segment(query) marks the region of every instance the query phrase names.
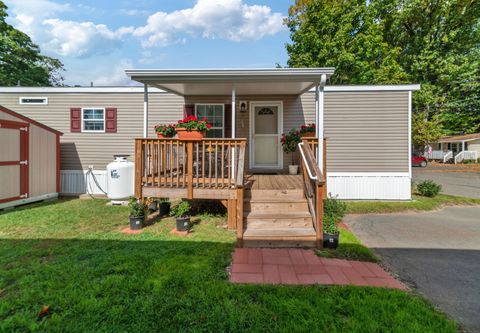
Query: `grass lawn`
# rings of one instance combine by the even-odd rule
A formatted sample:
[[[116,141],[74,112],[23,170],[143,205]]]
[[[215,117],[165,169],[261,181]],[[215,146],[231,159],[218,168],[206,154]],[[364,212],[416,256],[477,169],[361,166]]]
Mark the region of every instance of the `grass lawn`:
[[[219,331],[349,332],[456,332],[456,325],[419,297],[401,291],[376,288],[353,287],[239,285],[229,284],[225,268],[230,263],[235,238],[234,233],[225,229],[223,218],[200,216],[191,236],[182,238],[168,234],[175,224],[169,218],[148,227],[140,235],[124,235],[119,231],[125,227],[128,213],[125,207],[106,206],[103,200],[77,200],[45,204],[38,204],[0,214],[0,332],[124,332]],[[49,306],[50,314],[40,319],[38,315],[43,306]]]
[[[464,205],[480,205],[480,199],[477,199],[440,194],[433,198],[424,197],[413,194],[412,201],[399,202],[399,201],[394,202],[382,201],[347,201],[347,214],[387,213],[408,211],[427,211],[441,208],[445,206]]]

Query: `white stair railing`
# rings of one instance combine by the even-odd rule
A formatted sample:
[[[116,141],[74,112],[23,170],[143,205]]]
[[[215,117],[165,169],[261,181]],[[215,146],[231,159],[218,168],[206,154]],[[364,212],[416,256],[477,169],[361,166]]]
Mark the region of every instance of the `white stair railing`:
[[[455,164],[461,163],[464,159],[464,153],[463,151],[459,153],[455,156],[454,161]]]
[[[464,160],[477,160],[478,156],[477,151],[464,151]]]
[[[443,163],[445,163],[451,159],[452,157],[453,159],[453,153],[452,151],[448,151],[443,157]]]

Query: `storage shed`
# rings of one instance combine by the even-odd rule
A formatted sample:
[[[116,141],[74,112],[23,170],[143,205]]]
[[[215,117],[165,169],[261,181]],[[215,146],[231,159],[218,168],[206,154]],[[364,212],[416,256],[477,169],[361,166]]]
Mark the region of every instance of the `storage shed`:
[[[0,209],[57,197],[60,189],[60,137],[62,133],[58,131],[4,107],[0,105]]]

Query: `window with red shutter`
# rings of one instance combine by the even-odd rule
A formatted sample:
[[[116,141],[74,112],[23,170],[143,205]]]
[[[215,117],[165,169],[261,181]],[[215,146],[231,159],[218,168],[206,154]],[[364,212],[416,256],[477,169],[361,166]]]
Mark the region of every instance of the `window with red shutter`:
[[[225,104],[225,108],[224,129],[225,136],[226,138],[230,138],[232,134],[232,105],[230,104]]]
[[[81,132],[81,108],[71,108],[70,111],[70,116],[71,132]]]
[[[105,119],[106,124],[105,125],[105,132],[110,133],[116,133],[117,131],[117,109],[115,108],[106,108],[105,111],[106,112]]]

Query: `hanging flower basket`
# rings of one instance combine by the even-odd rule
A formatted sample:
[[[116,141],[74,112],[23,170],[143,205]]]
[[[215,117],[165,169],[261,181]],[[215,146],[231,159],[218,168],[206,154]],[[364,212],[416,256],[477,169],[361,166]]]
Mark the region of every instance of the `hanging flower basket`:
[[[178,135],[179,140],[190,141],[200,141],[205,137],[206,133],[212,126],[207,122],[206,118],[202,119],[203,120],[198,120],[195,116],[191,115],[183,119],[184,120],[179,120],[176,126],[176,130]]]

